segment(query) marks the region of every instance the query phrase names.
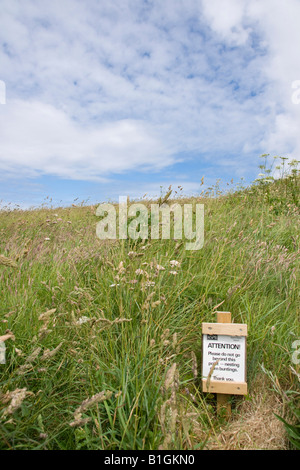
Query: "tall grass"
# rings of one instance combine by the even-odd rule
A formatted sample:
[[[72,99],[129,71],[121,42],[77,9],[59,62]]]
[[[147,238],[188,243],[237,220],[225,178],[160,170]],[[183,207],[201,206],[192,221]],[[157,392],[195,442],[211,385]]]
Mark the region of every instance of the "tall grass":
[[[30,211],[4,210],[0,212],[0,267],[1,301],[0,336],[11,332],[11,338],[6,340],[6,365],[0,365],[0,449],[198,449],[205,448],[211,439],[217,439],[217,430],[222,421],[214,413],[214,399],[201,393],[201,321],[216,321],[216,309],[231,310],[234,322],[248,323],[247,358],[249,398],[259,392],[255,385],[262,368],[271,371],[283,390],[294,390],[297,385],[297,376],[291,373],[292,344],[299,336],[299,176],[293,171],[274,181],[266,172],[251,187],[220,194],[218,187],[214,188],[214,194],[204,194],[190,201],[205,203],[205,242],[202,250],[190,252],[185,250],[185,245],[175,240],[103,241],[96,238],[96,207],[90,206],[51,209],[46,207]]]

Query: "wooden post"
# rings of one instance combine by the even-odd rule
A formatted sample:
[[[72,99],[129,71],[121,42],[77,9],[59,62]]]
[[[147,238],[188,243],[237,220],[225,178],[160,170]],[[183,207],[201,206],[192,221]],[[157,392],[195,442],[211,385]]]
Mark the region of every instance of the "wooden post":
[[[231,405],[230,401],[231,395],[221,393],[217,393],[217,413],[219,414],[223,408],[224,409],[226,410],[226,416],[228,419],[231,415]],[[217,312],[217,322],[220,323],[231,323],[231,312]]]

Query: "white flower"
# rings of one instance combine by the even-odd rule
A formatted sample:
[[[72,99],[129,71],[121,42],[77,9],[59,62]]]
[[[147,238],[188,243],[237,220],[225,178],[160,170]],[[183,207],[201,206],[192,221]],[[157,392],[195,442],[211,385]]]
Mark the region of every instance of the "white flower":
[[[177,275],[178,274],[177,271],[170,271],[169,273],[173,275]]]
[[[84,316],[80,317],[76,323],[76,324],[80,325],[89,321],[90,321],[90,318],[86,317],[87,316]]]
[[[50,239],[51,238],[47,237],[43,240],[48,241],[50,241]]]
[[[136,275],[140,275],[144,274],[144,271],[141,269],[137,269],[135,272]]]
[[[175,260],[171,260],[170,263],[171,266],[173,267],[178,266],[176,267],[180,267],[180,262],[179,262]]]
[[[159,271],[164,270],[166,269],[164,267],[160,265],[156,265],[156,269]]]

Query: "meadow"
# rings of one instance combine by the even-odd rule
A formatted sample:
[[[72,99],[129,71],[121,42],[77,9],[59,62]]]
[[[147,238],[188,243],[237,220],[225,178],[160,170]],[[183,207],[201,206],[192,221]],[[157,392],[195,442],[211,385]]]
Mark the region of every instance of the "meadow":
[[[294,161],[289,167],[284,158],[277,159],[279,177],[274,179],[268,156],[263,156],[260,177],[250,186],[227,184],[222,191],[219,183],[189,200],[174,191],[164,198],[167,202],[202,203],[205,209],[205,236],[203,248],[197,251],[187,251],[183,240],[101,240],[96,237],[96,205],[74,204],[70,207],[53,208],[48,204],[32,210],[4,207],[0,210],[0,337],[5,338],[6,364],[0,364],[0,449],[70,450],[75,449],[123,450],[162,449],[291,449],[299,445],[299,367],[295,348],[299,339],[299,174]],[[230,311],[234,322],[248,324],[247,353],[248,396],[232,398],[232,415],[230,419],[216,412],[216,396],[201,391],[201,322],[215,322],[217,310]]]

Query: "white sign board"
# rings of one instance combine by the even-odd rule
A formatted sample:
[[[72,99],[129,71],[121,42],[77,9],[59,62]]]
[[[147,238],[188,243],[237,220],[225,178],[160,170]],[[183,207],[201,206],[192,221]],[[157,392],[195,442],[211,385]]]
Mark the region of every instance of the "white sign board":
[[[202,373],[203,379],[208,379],[213,381],[232,382],[245,382],[246,369],[245,365],[246,351],[246,336],[233,336],[218,334],[203,334],[203,362]]]

